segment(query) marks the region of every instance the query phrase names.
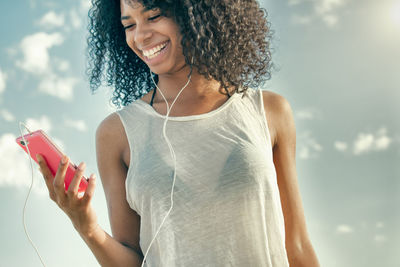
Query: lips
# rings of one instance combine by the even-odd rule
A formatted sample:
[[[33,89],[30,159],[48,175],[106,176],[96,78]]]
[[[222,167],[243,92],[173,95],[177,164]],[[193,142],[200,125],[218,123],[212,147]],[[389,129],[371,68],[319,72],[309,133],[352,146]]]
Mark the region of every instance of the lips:
[[[162,49],[158,51],[154,54],[156,56],[149,58],[151,57],[148,57],[143,54],[144,59],[147,64],[151,64],[152,65],[160,63],[163,59],[163,55],[167,53],[165,52],[169,49],[170,45],[170,41],[168,41],[156,46],[157,47],[155,48],[160,47],[161,44]]]
[[[143,55],[149,58],[150,58],[156,54],[164,48],[168,42],[169,41],[166,41],[162,43],[153,47],[153,48],[145,50],[142,50]]]

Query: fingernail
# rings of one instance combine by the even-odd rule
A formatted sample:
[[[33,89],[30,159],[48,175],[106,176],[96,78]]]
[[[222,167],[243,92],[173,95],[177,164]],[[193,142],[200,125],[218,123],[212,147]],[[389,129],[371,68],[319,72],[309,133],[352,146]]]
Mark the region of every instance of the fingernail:
[[[67,157],[64,155],[61,160],[62,165],[63,164],[66,164],[67,162]]]
[[[81,162],[78,167],[79,170],[83,170],[85,165],[85,163],[83,162]]]
[[[41,160],[39,154],[36,154],[36,158],[39,163]]]

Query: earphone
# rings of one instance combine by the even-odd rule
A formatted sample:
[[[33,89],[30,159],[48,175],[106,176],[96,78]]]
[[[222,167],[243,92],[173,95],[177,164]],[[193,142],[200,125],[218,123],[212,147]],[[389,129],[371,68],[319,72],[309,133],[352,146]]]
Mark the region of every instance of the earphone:
[[[176,177],[176,157],[175,152],[166,134],[166,125],[171,110],[177,99],[181,93],[187,86],[190,83],[192,74],[192,68],[190,65],[190,72],[188,76],[188,80],[186,84],[182,88],[175,98],[170,107],[166,99],[161,90],[154,81],[151,70],[150,71],[150,77],[162,96],[165,102],[167,107],[167,111],[166,118],[163,125],[163,134],[166,141],[170,150],[171,155],[174,160],[174,173],[172,186],[171,193],[171,205],[169,210],[165,216],[155,235],[149,245],[146,252],[141,266],[143,267],[148,253],[152,244],[157,236],[160,230],[166,219],[170,213],[173,207],[173,195]],[[26,141],[24,137],[23,132],[21,127],[24,126],[29,133],[31,132],[26,125],[22,122],[20,122],[19,125],[21,135],[28,153],[27,153],[29,158],[31,167],[32,175],[31,183],[25,202],[23,210],[23,222],[25,233],[30,243],[35,250],[43,266],[46,267],[46,266],[37,248],[30,237],[29,233],[28,233],[25,221],[25,215],[26,205],[32,189],[33,185],[34,178],[34,174],[32,160],[30,151]]]
[[[145,262],[145,260],[149,251],[151,246],[159,232],[166,219],[170,213],[173,207],[173,195],[176,177],[176,156],[171,144],[169,140],[166,135],[166,124],[168,120],[169,115],[173,105],[181,93],[187,86],[189,83],[191,79],[192,71],[192,66],[191,64],[190,66],[190,72],[188,76],[188,80],[187,82],[177,95],[171,105],[171,107],[169,107],[169,105],[161,90],[157,85],[153,79],[151,69],[150,72],[150,76],[153,82],[161,94],[167,106],[167,112],[163,127],[163,135],[167,143],[170,150],[171,155],[174,160],[174,173],[172,186],[171,193],[171,204],[170,208],[161,223],[157,231],[149,245],[144,256],[141,267],[143,267]],[[192,59],[192,63],[193,65],[193,57]]]
[[[34,178],[34,174],[32,160],[29,148],[25,139],[23,133],[21,126],[24,126],[26,130],[30,133],[32,133],[31,132],[26,125],[22,122],[20,122],[19,125],[20,132],[25,146],[27,150],[31,168],[32,175],[31,184],[28,192],[26,197],[23,209],[23,223],[25,234],[27,237],[31,245],[35,250],[43,266],[46,267],[46,266],[37,248],[30,237],[30,236],[27,229],[25,221],[25,214],[27,202],[31,192],[33,185]]]

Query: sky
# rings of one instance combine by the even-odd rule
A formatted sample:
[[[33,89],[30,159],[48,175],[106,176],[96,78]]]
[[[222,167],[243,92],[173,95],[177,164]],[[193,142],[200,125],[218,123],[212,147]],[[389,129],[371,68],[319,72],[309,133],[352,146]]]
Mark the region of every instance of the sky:
[[[310,238],[322,267],[389,267],[400,266],[400,258],[394,250],[400,246],[400,166],[400,104],[400,0],[264,0],[259,3],[267,10],[274,36],[272,44],[275,69],[263,89],[273,91],[285,97],[291,105],[296,123],[297,139],[296,161],[299,184]],[[2,216],[0,224],[0,266],[40,266],[40,261],[25,236],[22,221],[22,211],[31,180],[31,172],[28,157],[13,141],[19,134],[19,121],[24,122],[31,130],[44,129],[76,164],[83,161],[87,164],[86,174],[94,173],[98,175],[95,153],[95,131],[100,122],[109,114],[116,110],[109,102],[112,88],[103,87],[94,95],[90,93],[85,71],[85,58],[87,13],[90,3],[85,0],[6,0],[0,2],[0,141],[0,209]],[[96,259],[77,233],[66,215],[49,199],[44,182],[35,165],[34,186],[26,209],[26,224],[31,237],[48,266],[98,266]],[[103,189],[98,182],[93,202],[100,225],[111,234]]]

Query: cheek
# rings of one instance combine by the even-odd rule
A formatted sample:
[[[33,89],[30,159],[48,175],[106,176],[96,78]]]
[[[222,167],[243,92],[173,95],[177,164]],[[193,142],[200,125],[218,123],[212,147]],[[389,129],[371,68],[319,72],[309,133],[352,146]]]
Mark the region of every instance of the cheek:
[[[137,54],[138,52],[138,51],[134,45],[134,43],[133,34],[127,33],[126,36],[125,40],[126,40],[127,45],[129,46],[131,50]]]
[[[128,33],[126,33],[126,37],[125,39],[128,46],[131,47],[133,43],[132,40],[133,42],[132,34]]]

